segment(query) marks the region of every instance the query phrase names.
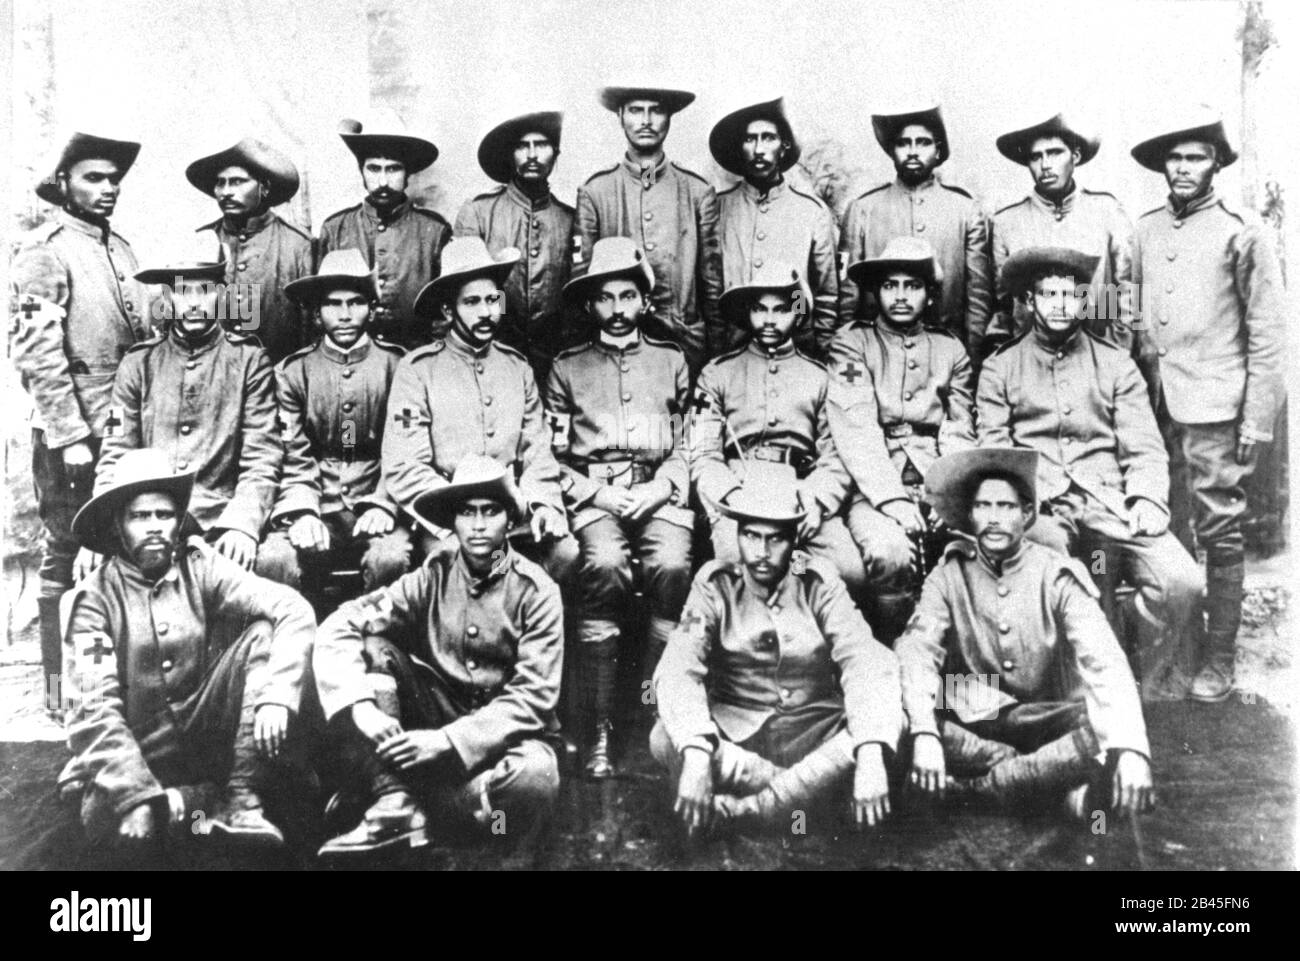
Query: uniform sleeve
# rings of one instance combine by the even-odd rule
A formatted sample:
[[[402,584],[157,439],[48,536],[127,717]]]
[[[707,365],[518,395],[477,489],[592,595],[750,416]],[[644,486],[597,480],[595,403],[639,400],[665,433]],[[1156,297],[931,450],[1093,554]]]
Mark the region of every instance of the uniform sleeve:
[[[977,392],[978,441],[980,446],[997,446],[1008,447],[1015,446],[1010,425],[1011,412],[1002,365],[991,361],[983,366],[979,380]]]
[[[575,212],[571,242],[571,280],[585,275],[589,265],[594,244],[600,236],[599,215],[594,201],[585,186],[577,189]]]
[[[389,494],[400,506],[409,511],[416,497],[423,492],[444,486],[448,483],[433,467],[433,450],[429,435],[431,416],[427,396],[419,372],[405,360],[396,367],[389,395],[387,417],[381,451],[383,479]]]
[[[691,406],[692,412],[691,427],[689,432],[690,476],[701,498],[708,504],[719,504],[730,494],[741,487],[739,480],[727,466],[724,456],[724,402],[718,383],[718,368],[710,364],[700,373],[695,390],[696,397]]]
[[[117,408],[123,422],[120,430],[105,433],[96,467],[94,494],[98,494],[111,485],[116,463],[126,451],[144,447],[141,426],[145,353],[127,353],[116,373],[110,399],[110,408]]]
[[[1116,202],[1113,213],[1108,246],[1109,274],[1115,284],[1117,313],[1115,317],[1110,318],[1107,332],[1110,339],[1126,351],[1131,351],[1134,333],[1133,328],[1133,226],[1120,205]]]
[[[564,516],[565,511],[560,484],[560,467],[553,453],[537,385],[531,369],[525,363],[522,367],[524,383],[524,416],[520,439],[520,461],[523,466],[519,482],[520,493],[531,510],[539,506],[550,506]]]
[[[327,253],[342,247],[340,240],[339,232],[342,221],[341,217],[327,219],[322,225],[320,235],[315,244],[316,264],[317,269],[321,261]]]
[[[1144,498],[1168,512],[1169,486],[1169,470],[1168,455],[1147,394],[1146,384],[1135,363],[1126,356],[1119,358],[1120,368],[1114,395],[1114,434],[1116,438],[1118,461],[1124,478],[1126,503],[1130,506],[1135,498]]]
[[[835,229],[832,214],[826,209],[822,209],[813,234],[810,256],[810,285],[814,293],[813,326],[817,349],[821,358],[827,356],[831,341],[840,324],[839,307],[840,292],[837,265]]]
[[[566,364],[556,362],[550,369],[544,391],[544,406],[554,431],[559,431],[562,427],[566,434],[563,446],[567,446],[573,417],[577,411]],[[559,458],[561,476],[560,483],[566,505],[572,512],[591,502],[601,485],[597,482]]]
[[[710,652],[717,642],[721,619],[721,600],[714,586],[706,579],[696,577],[678,625],[670,635],[653,677],[653,685],[658,713],[673,746],[679,753],[688,747],[699,747],[711,754],[720,735],[710,712],[706,685]]]
[[[700,198],[697,209],[697,228],[699,240],[698,281],[699,298],[697,306],[705,328],[705,346],[711,356],[725,350],[731,333],[720,312],[719,305],[724,287],[720,223],[720,206],[715,190],[709,185]]]
[[[896,643],[894,649],[900,663],[902,702],[911,734],[939,734],[935,712],[937,694],[941,686],[940,672],[947,656],[946,642],[953,627],[952,617],[946,594],[949,579],[942,565],[931,573],[924,583],[920,599],[902,635]]]
[[[1270,443],[1282,396],[1282,370],[1286,333],[1283,309],[1283,286],[1279,266],[1270,242],[1257,225],[1249,224],[1237,235],[1232,261],[1238,301],[1243,307],[1246,332],[1246,386],[1240,434],[1243,439]]]
[[[893,467],[880,425],[874,385],[864,358],[849,335],[852,328],[844,328],[831,344],[827,396],[827,422],[839,456],[852,482],[871,506],[877,508],[890,501],[909,498],[897,470]]]
[[[58,449],[90,438],[93,432],[77,397],[64,344],[64,322],[70,297],[70,281],[67,270],[60,258],[47,245],[35,245],[20,251],[11,267],[12,283],[17,302],[13,306],[11,355],[44,428],[48,447]]]
[[[681,503],[686,505],[689,492],[689,467],[682,436],[678,434],[673,437],[673,448],[660,464],[656,471],[656,479],[667,479],[679,494]],[[674,355],[673,373],[674,377],[674,389],[670,412],[679,418],[683,418],[689,409],[690,391],[690,374],[683,355]]]
[[[971,358],[980,358],[992,311],[993,291],[993,274],[990,253],[990,223],[981,206],[972,201],[965,230],[965,272],[966,315],[965,344]]]
[[[274,505],[285,452],[276,430],[277,411],[271,365],[266,352],[258,348],[246,363],[245,395],[243,399],[242,438],[238,468],[239,474],[233,495],[213,525],[217,529],[238,530],[258,540]]]
[[[540,582],[521,607],[522,627],[517,645],[517,656],[513,674],[500,693],[481,708],[454,721],[442,728],[467,769],[474,770],[502,752],[507,746],[523,739],[542,735],[558,701],[563,667],[563,615],[559,589],[554,583]]]
[[[834,437],[829,425],[829,411],[826,377],[822,375],[815,406],[817,460],[813,470],[800,484],[802,490],[810,492],[823,507],[827,516],[834,515],[843,503],[849,489],[850,477],[838,453]]]
[[[427,627],[429,602],[432,591],[432,574],[428,566],[421,566],[390,585],[343,604],[320,625],[312,652],[312,666],[322,709],[327,720],[360,701],[374,700],[374,692],[368,680],[364,652],[364,637],[383,636],[402,647],[406,646],[406,639]]]
[[[939,430],[939,452],[941,456],[975,446],[974,392],[973,388],[974,376],[970,358],[963,349],[959,354],[952,367],[948,382],[941,390],[946,414]]]
[[[840,327],[846,327],[860,312],[860,291],[858,285],[847,277],[847,266],[864,258],[864,210],[861,201],[852,201],[847,209],[839,238],[837,270],[840,285],[839,302]]]
[[[282,364],[274,368],[279,431],[284,450],[284,461],[279,493],[272,518],[285,517],[304,512],[319,516],[322,486],[319,463],[313,455],[305,427],[305,409],[303,383],[305,372],[299,363],[291,369]]]
[[[990,246],[992,251],[990,269],[994,286],[990,318],[981,346],[983,357],[987,357],[995,348],[1014,336],[1015,332],[1013,299],[1004,282],[1001,269],[1011,255],[1003,234],[999,229],[995,217],[990,224],[991,235]]]
[[[453,228],[453,234],[457,237],[475,236],[482,237],[486,236],[481,231],[477,208],[472,199],[463,204],[456,217]]]

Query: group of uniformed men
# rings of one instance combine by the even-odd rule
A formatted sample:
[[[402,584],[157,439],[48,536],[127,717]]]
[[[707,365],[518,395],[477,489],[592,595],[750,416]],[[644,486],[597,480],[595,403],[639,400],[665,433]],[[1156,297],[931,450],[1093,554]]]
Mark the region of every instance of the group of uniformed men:
[[[159,838],[204,810],[205,833],[268,846],[284,840],[262,799],[301,775],[305,742],[329,743],[338,791],[329,814],[351,824],[321,848],[332,857],[414,842],[451,818],[539,825],[557,793],[561,673],[588,777],[615,775],[618,657],[639,641],[655,715],[650,748],[676,779],[675,809],[687,826],[776,823],[791,810],[847,790],[857,823],[876,825],[902,786],[1007,802],[1042,796],[1137,813],[1155,801],[1140,695],[1220,701],[1230,693],[1243,586],[1243,485],[1282,405],[1282,280],[1267,240],[1212,183],[1236,157],[1220,120],[1199,117],[1133,147],[1134,159],[1168,179],[1169,200],[1131,226],[1113,196],[1075,183],[1100,143],[1061,115],[997,138],[998,151],[1033,174],[1031,193],[988,218],[969,193],[935,176],[952,149],[938,105],[872,116],[874,134],[898,175],[851,202],[839,227],[825,203],[786,178],[801,150],[780,98],[724,115],[708,140],[715,160],[742,180],[723,193],[664,156],[671,118],[695,98],[683,90],[628,86],[600,92],[626,134],[627,155],[580,187],[574,209],[549,192],[563,116],[543,111],[510,119],[485,135],[477,159],[498,187],[465,203],[453,225],[407,198],[408,179],[436,161],[438,149],[391,119],[340,126],[366,186],[363,202],[326,219],[317,242],[274,212],[299,186],[293,163],[255,138],[189,165],[188,181],[220,203],[211,259],[142,269],[108,222],[140,145],[77,133],[36,192],[61,209],[21,243],[14,262],[13,358],[34,401],[33,471],[45,536],[39,616],[46,673],[63,673],[71,760],[59,782],[92,837]],[[365,593],[317,622],[308,601],[339,567],[360,570]],[[1110,621],[1099,604],[1124,580],[1132,592]],[[1078,557],[1116,557],[1109,580],[1079,563]],[[1138,684],[1111,621],[1133,645]]]

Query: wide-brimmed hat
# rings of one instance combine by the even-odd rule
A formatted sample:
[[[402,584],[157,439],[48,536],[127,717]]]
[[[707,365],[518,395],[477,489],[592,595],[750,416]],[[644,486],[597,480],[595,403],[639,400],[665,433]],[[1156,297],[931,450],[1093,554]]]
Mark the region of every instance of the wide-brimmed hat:
[[[36,185],[35,192],[42,200],[59,206],[66,200],[56,178],[59,171],[66,171],[77,162],[87,159],[102,159],[114,161],[119,167],[121,173],[125,174],[135,162],[141,148],[140,143],[102,137],[82,132],[73,132],[49,168],[49,174]]]
[[[739,521],[760,521],[792,526],[803,520],[807,513],[799,505],[797,478],[789,466],[760,461],[747,461],[741,488],[730,495],[728,503],[717,505],[718,511],[727,517]]]
[[[1028,247],[1015,252],[1001,268],[1001,275],[1004,286],[1013,297],[1029,290],[1036,274],[1048,268],[1061,270],[1062,275],[1074,276],[1077,284],[1091,284],[1101,257],[1069,248],[1055,247]]]
[[[136,280],[145,284],[174,286],[178,277],[183,281],[221,282],[225,280],[226,262],[212,261],[181,260],[174,262],[142,269],[133,275]]]
[[[872,114],[872,127],[877,141],[888,156],[893,157],[893,144],[899,132],[909,124],[920,124],[931,130],[940,142],[938,166],[945,162],[950,155],[950,146],[940,107],[936,102],[912,106],[900,105],[890,107],[887,112]]]
[[[942,283],[943,271],[934,254],[933,249],[926,241],[911,237],[896,237],[889,241],[879,255],[852,263],[847,270],[848,278],[861,286],[869,289],[874,287],[880,279],[892,272],[902,270],[923,276],[927,284]]]
[[[353,247],[328,252],[323,259],[317,273],[296,279],[285,285],[283,293],[298,304],[311,304],[317,302],[332,290],[345,289],[356,290],[372,300],[379,299],[374,273],[361,252]]]
[[[120,543],[117,530],[117,513],[130,499],[140,494],[153,492],[170,494],[175,500],[178,517],[184,517],[189,503],[196,472],[174,472],[166,452],[155,448],[141,448],[124,452],[113,470],[111,485],[85,503],[72,520],[72,533],[83,546],[97,553],[112,555],[118,551]]]
[[[487,455],[467,455],[457,466],[450,483],[418,495],[411,507],[416,514],[438,527],[451,529],[458,506],[472,498],[489,498],[501,503],[517,518],[525,514],[525,506],[512,474],[505,466]]]
[[[745,168],[742,146],[747,127],[753,120],[767,120],[775,124],[782,137],[791,145],[783,157],[779,167],[783,173],[796,165],[801,155],[801,149],[786,115],[782,96],[771,100],[747,104],[724,115],[714,126],[709,137],[709,148],[716,162],[727,171],[740,176],[744,176]]]
[[[237,166],[248,169],[254,176],[269,181],[268,206],[283,204],[293,197],[299,188],[300,181],[298,169],[287,156],[260,140],[246,137],[233,146],[194,161],[186,169],[186,177],[194,187],[209,196],[213,194],[217,174],[226,167]]]
[[[1059,137],[1079,150],[1080,158],[1077,165],[1086,164],[1095,156],[1100,146],[1100,138],[1082,131],[1078,125],[1070,122],[1062,112],[1046,120],[999,136],[996,141],[997,148],[1007,159],[1022,165],[1028,165],[1028,153],[1035,140],[1046,137]]]
[[[801,270],[790,264],[778,261],[767,261],[762,267],[755,270],[748,281],[736,284],[726,290],[719,301],[719,310],[723,317],[731,323],[744,327],[750,322],[746,306],[752,296],[766,292],[799,293],[802,303],[796,303],[796,311],[804,320],[811,315],[813,303],[811,290]]]
[[[979,481],[991,475],[1009,475],[1018,480],[1029,494],[1035,518],[1037,514],[1037,476],[1038,452],[1027,448],[1005,447],[985,447],[964,450],[941,457],[932,463],[925,475],[925,497],[943,521],[954,530],[971,534],[970,515],[970,502]]]
[[[694,93],[684,90],[661,86],[606,86],[599,91],[599,101],[606,109],[617,112],[625,103],[635,100],[646,100],[660,103],[670,114],[678,112],[692,103],[696,97]]]
[[[501,183],[507,183],[512,180],[515,172],[513,153],[521,137],[529,133],[543,133],[549,140],[558,152],[560,146],[563,118],[563,112],[549,110],[528,113],[513,117],[498,124],[486,133],[480,143],[477,154],[479,165],[490,178]]]
[[[1180,118],[1170,131],[1142,141],[1131,149],[1131,154],[1137,162],[1148,169],[1161,173],[1165,171],[1165,158],[1169,150],[1180,142],[1193,141],[1202,141],[1216,144],[1218,161],[1222,167],[1230,166],[1239,156],[1232,146],[1221,118],[1206,107],[1201,107]]]
[[[441,270],[439,276],[425,285],[418,293],[414,303],[414,310],[417,315],[430,313],[468,281],[482,277],[490,277],[501,286],[521,256],[521,251],[514,247],[504,247],[494,255],[490,253],[484,241],[478,236],[454,237],[442,250],[440,256]]]
[[[398,116],[390,110],[381,110],[364,119],[345,118],[339,123],[338,132],[349,150],[362,162],[371,157],[383,157],[401,161],[406,166],[408,174],[414,174],[432,165],[439,155],[438,148],[430,141],[412,134]]]
[[[631,238],[624,237],[608,237],[596,241],[592,249],[592,256],[588,270],[583,276],[572,279],[564,285],[563,294],[565,298],[575,302],[582,300],[593,287],[608,280],[623,277],[644,283],[647,292],[653,291],[655,280],[653,271],[647,257]]]

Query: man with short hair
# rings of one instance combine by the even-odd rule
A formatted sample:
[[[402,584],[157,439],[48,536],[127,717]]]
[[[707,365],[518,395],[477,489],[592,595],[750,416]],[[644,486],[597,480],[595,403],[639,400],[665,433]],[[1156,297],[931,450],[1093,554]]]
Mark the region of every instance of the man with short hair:
[[[409,350],[426,344],[446,334],[440,318],[434,318],[434,327],[416,315],[413,304],[418,293],[438,274],[442,249],[452,237],[452,228],[442,216],[409,200],[410,178],[432,165],[438,156],[438,148],[428,140],[411,135],[392,112],[384,112],[366,123],[350,118],[340,122],[340,137],[356,158],[366,192],[364,202],[331,215],[321,226],[318,257],[333,251],[352,248],[363,251],[376,274],[379,299],[375,312],[374,333]]]
[[[1049,119],[997,137],[997,148],[1008,159],[1029,169],[1035,188],[1022,200],[998,210],[992,218],[992,267],[996,283],[992,317],[983,350],[984,356],[1009,339],[1027,331],[1032,320],[1015,301],[1002,279],[1002,269],[1011,255],[1027,247],[1073,248],[1098,259],[1097,271],[1089,280],[1093,289],[1086,329],[1128,350],[1133,340],[1132,267],[1132,225],[1117,199],[1108,192],[1080,187],[1075,181],[1075,168],[1091,161],[1100,148],[1100,139],[1086,133],[1060,113]]]
[[[839,288],[835,249],[835,227],[832,213],[819,198],[790,182],[784,175],[800,160],[801,150],[785,112],[783,97],[739,108],[721,118],[710,133],[709,146],[715,161],[726,170],[743,178],[738,184],[718,195],[724,290],[746,282],[767,262],[778,261],[796,265],[804,272],[814,299],[795,338],[800,349],[814,357],[824,357],[837,327]]]
[[[454,820],[475,821],[493,835],[521,841],[536,833],[553,804],[560,784],[555,749],[558,732],[555,709],[559,694],[563,656],[563,618],[558,587],[541,569],[512,550],[506,534],[526,508],[508,470],[493,458],[471,454],[460,461],[452,480],[418,496],[412,509],[435,527],[454,529],[459,548],[439,555],[393,584],[343,605],[321,625],[312,661],[323,707],[338,737],[346,774],[353,780],[344,791],[366,806],[358,826],[326,842],[319,853],[328,857],[367,854],[399,844],[419,845],[428,831]]]
[[[208,548],[182,545],[182,527],[194,482],[194,470],[175,473],[168,453],[148,448],[129,451],[116,461],[107,484],[77,513],[72,530],[85,547],[109,558],[74,589],[65,652],[69,668],[67,734],[72,756],[58,778],[62,796],[79,802],[80,817],[89,839],[138,842],[211,833],[241,844],[272,848],[283,844],[283,835],[262,809],[275,777],[274,762],[283,767],[300,721],[296,720],[315,627],[309,605],[292,590],[250,574]]]
[[[1244,485],[1257,461],[1259,444],[1269,443],[1285,396],[1283,372],[1286,339],[1283,278],[1271,242],[1252,217],[1213,189],[1215,173],[1237,160],[1220,119],[1201,114],[1133,147],[1132,154],[1143,167],[1165,175],[1170,192],[1166,203],[1140,217],[1135,249],[1134,280],[1141,285],[1144,322],[1139,331],[1138,355],[1153,396],[1172,467],[1171,525],[1176,536],[1190,549],[1194,540],[1206,553],[1207,643],[1189,696],[1209,703],[1226,699],[1232,691],[1236,642],[1243,598],[1244,544],[1241,523],[1247,507]]]
[[[948,526],[971,536],[950,543],[939,566],[927,577],[917,609],[895,650],[902,667],[903,704],[909,727],[912,785],[931,794],[949,793],[1020,807],[1031,801],[1064,799],[1068,810],[1079,819],[1101,806],[1133,816],[1155,805],[1148,741],[1139,699],[1125,656],[1096,602],[1097,590],[1079,562],[1025,539],[1024,533],[1037,519],[1038,452],[1022,448],[988,447],[952,453],[938,460],[927,475],[927,495]]]
[[[972,358],[978,358],[989,320],[993,281],[988,252],[988,220],[978,202],[965,189],[940,179],[935,171],[951,156],[951,147],[939,104],[903,106],[871,116],[876,140],[895,166],[896,179],[872,188],[850,203],[844,214],[839,244],[842,268],[877,256],[894,237],[915,237],[933,248],[942,280],[942,297],[935,301],[938,324],[958,337]],[[848,276],[841,280],[840,324],[857,319],[872,320],[881,313],[871,291],[864,291]]]
[[[508,119],[492,128],[481,141],[477,155],[481,169],[501,186],[473,198],[462,207],[455,221],[455,236],[480,236],[493,252],[510,246],[521,250],[521,257],[505,282],[506,312],[500,335],[502,341],[527,355],[539,383],[544,383],[552,358],[572,341],[561,292],[571,273],[570,241],[574,220],[574,208],[558,200],[550,191],[549,180],[559,156],[563,116],[559,111],[539,111]]]
[[[290,159],[264,142],[250,137],[224,150],[192,162],[186,170],[186,177],[197,190],[217,200],[222,217],[197,229],[201,232],[210,231],[215,235],[226,269],[224,281],[227,285],[226,323],[233,328],[256,336],[274,365],[309,341],[310,322],[284,292],[288,284],[311,273],[313,256],[311,235],[272,209],[289,201],[299,190],[299,173]]]
[[[723,288],[716,193],[704,178],[666,159],[663,148],[674,114],[689,105],[696,97],[687,91],[645,86],[605,87],[600,94],[601,105],[618,115],[628,146],[625,158],[614,166],[595,174],[578,190],[574,231],[573,276],[580,276],[588,267],[595,241],[608,236],[627,236],[646,254],[656,278],[652,315],[644,329],[653,336],[674,342],[684,350],[693,375],[726,344],[728,334],[719,318],[718,304]]]

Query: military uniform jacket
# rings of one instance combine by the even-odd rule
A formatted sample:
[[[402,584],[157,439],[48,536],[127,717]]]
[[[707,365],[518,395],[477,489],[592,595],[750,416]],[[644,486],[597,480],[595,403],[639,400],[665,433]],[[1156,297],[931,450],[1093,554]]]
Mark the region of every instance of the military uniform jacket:
[[[310,318],[284,294],[284,285],[313,273],[312,242],[308,234],[273,211],[267,212],[250,218],[241,231],[231,231],[221,219],[199,228],[199,232],[212,231],[221,247],[220,258],[226,262],[225,282],[228,286],[225,323],[241,332],[256,334],[274,365],[310,340]],[[256,293],[245,293],[242,285],[258,285]]]
[[[642,328],[654,336],[674,342],[684,349],[693,372],[726,341],[730,332],[722,328],[717,305],[723,291],[722,266],[718,232],[718,201],[714,189],[700,176],[664,159],[656,167],[643,168],[629,159],[594,175],[577,192],[573,276],[585,275],[596,240],[611,236],[630,236],[645,253],[653,269],[656,284],[651,299],[654,312]]]
[[[834,373],[828,394],[830,427],[843,463],[857,485],[874,507],[880,495],[897,492],[892,485],[885,487],[875,474],[880,468],[875,440],[860,438],[865,429],[859,422],[872,404],[861,394],[872,392],[875,407],[894,472],[900,476],[909,461],[922,476],[939,456],[975,446],[972,368],[965,349],[955,333],[925,328],[918,322],[905,330],[881,320],[873,323],[858,322],[841,329],[832,343],[831,355]]]
[[[770,262],[784,262],[798,268],[806,277],[815,302],[805,307],[812,321],[806,339],[819,355],[824,354],[837,327],[839,288],[835,251],[835,224],[831,212],[820,199],[783,181],[763,193],[745,180],[718,195],[724,290],[750,281],[755,270]],[[732,337],[732,347],[741,338]]]
[[[120,235],[60,210],[52,220],[22,236],[11,266],[11,280],[18,303],[13,306],[12,357],[22,382],[34,401],[33,426],[45,431],[45,443],[53,450],[102,435],[115,371],[128,348],[150,335],[152,323],[144,286],[132,279],[138,268],[134,252]]]
[[[446,331],[440,323],[416,317],[413,303],[420,290],[439,274],[441,250],[452,237],[452,228],[440,214],[416,205],[408,200],[384,217],[367,201],[333,214],[322,224],[319,245],[319,258],[334,250],[353,248],[362,251],[375,271],[379,294],[378,306],[373,315],[372,333],[409,349],[425,344]]]
[[[856,262],[879,255],[889,241],[897,237],[914,237],[929,243],[942,270],[941,325],[958,336],[973,356],[978,356],[991,311],[993,278],[990,262],[988,220],[980,206],[966,190],[932,177],[913,188],[896,179],[867,191],[850,204],[843,217],[839,246],[843,269]],[[841,322],[846,323],[856,317],[873,320],[879,313],[873,293],[860,291],[856,283],[847,279],[841,280]]]
[[[679,751],[693,745],[708,750],[719,736],[740,743],[755,734],[770,717],[794,715],[816,720],[828,713],[844,713],[854,748],[874,742],[894,750],[902,729],[898,664],[892,652],[875,640],[830,562],[811,557],[801,571],[793,569],[768,596],[741,565],[707,562],[695,577],[680,624],[671,635],[654,676],[657,711],[674,747]]]
[[[982,675],[999,693],[1021,703],[1082,700],[1102,750],[1129,749],[1151,757],[1136,685],[1123,652],[1097,602],[1097,589],[1080,563],[1045,547],[1024,540],[1019,552],[995,571],[970,540],[957,540],[948,545],[942,560],[926,580],[918,606],[895,649],[902,668],[903,703],[912,734],[938,734],[935,697],[944,686],[943,677]]]
[[[177,325],[131,349],[121,363],[114,383],[109,416],[96,475],[95,494],[111,485],[116,462],[126,450],[151,447],[167,453],[174,471],[197,471],[189,512],[204,529],[238,530],[258,540],[274,506],[283,460],[283,447],[276,429],[276,408],[272,369],[267,355],[254,339],[227,332],[216,324],[204,335],[192,341],[182,336]]]
[[[549,194],[538,200],[531,199],[513,181],[467,201],[456,218],[454,231],[457,236],[479,236],[494,254],[507,246],[518,248],[523,255],[505,281],[506,313],[498,337],[526,354],[535,363],[553,358],[572,338],[561,295],[571,270],[570,246],[575,210]]]
[[[477,579],[466,567],[461,553],[439,555],[391,585],[344,604],[320,626],[312,663],[323,709],[328,719],[360,701],[373,699],[363,656],[363,637],[380,634],[403,649],[460,710],[460,717],[441,728],[468,770],[473,771],[497,759],[512,745],[559,731],[555,711],[560,689],[563,663],[563,617],[559,590],[543,569],[509,549],[486,576]]]
[[[525,358],[514,349],[492,342],[476,351],[452,330],[445,339],[411,352],[399,362],[393,378],[388,407],[388,423],[382,442],[383,475],[389,496],[408,511],[418,494],[447,484],[461,460],[468,454],[483,454],[515,469],[521,494],[529,506],[547,505],[563,513],[559,466],[553,455],[534,376]]]
[[[979,441],[981,445],[1028,447],[1039,451],[1038,496],[1044,502],[1065,492],[1073,481],[1123,519],[1134,498],[1144,498],[1168,511],[1168,456],[1153,413],[1145,383],[1134,361],[1121,349],[1080,329],[1063,345],[1051,346],[1033,330],[997,351],[984,365],[978,388]]]
[[[1260,441],[1272,440],[1274,423],[1283,398],[1283,366],[1285,362],[1285,297],[1279,265],[1270,242],[1259,226],[1212,192],[1178,212],[1168,203],[1141,216],[1137,230],[1134,278],[1142,287],[1142,322],[1137,343],[1143,367],[1160,391],[1174,421],[1192,424],[1241,420],[1241,436]]]
[[[1128,348],[1132,342],[1132,264],[1133,228],[1116,197],[1106,192],[1088,190],[1077,186],[1057,204],[1034,191],[1022,200],[995,212],[992,223],[993,266],[996,282],[995,311],[988,335],[998,344],[1029,329],[1031,318],[1013,299],[1002,281],[1001,269],[1013,253],[1030,246],[1067,247],[1101,259],[1093,280],[1092,316],[1088,318],[1088,330]],[[1098,285],[1110,285],[1110,293],[1098,293]]]
[[[741,479],[728,463],[737,459],[736,444],[747,454],[752,446],[763,445],[790,449],[807,458],[813,467],[800,484],[802,491],[815,497],[828,516],[837,512],[847,492],[849,477],[837,452],[827,419],[827,378],[824,366],[797,351],[790,341],[772,354],[752,342],[712,361],[701,372],[696,386],[689,437],[691,478],[701,497],[715,504],[741,486]]]
[[[275,368],[275,384],[286,460],[274,516],[287,516],[303,512],[319,516],[347,510],[359,515],[374,506],[397,516],[397,507],[388,496],[381,474],[381,447],[387,421],[387,403],[392,379],[404,351],[399,347],[364,336],[348,350],[342,350],[327,338],[288,357]]]
[[[188,549],[182,546],[174,563],[157,582],[148,580],[133,564],[121,557],[110,558],[75,588],[65,648],[65,664],[71,673],[64,690],[71,704],[66,721],[71,758],[58,781],[86,780],[89,797],[118,817],[137,804],[162,795],[163,789],[148,764],[192,749],[183,741],[174,712],[200,690],[209,671],[254,619],[267,619],[273,627],[265,680],[255,705],[277,704],[297,712],[315,629],[315,619],[309,604],[292,589],[247,572],[210,548]]]
[[[673,485],[676,501],[662,505],[652,516],[689,529],[693,526],[693,515],[687,507],[689,495],[689,473],[685,451],[685,430],[689,399],[689,373],[683,351],[675,345],[640,336],[622,349],[602,341],[598,336],[591,343],[560,353],[551,369],[543,397],[556,454],[562,466],[562,484],[574,531],[608,514],[590,503],[606,480],[588,475],[590,465],[639,465]]]

